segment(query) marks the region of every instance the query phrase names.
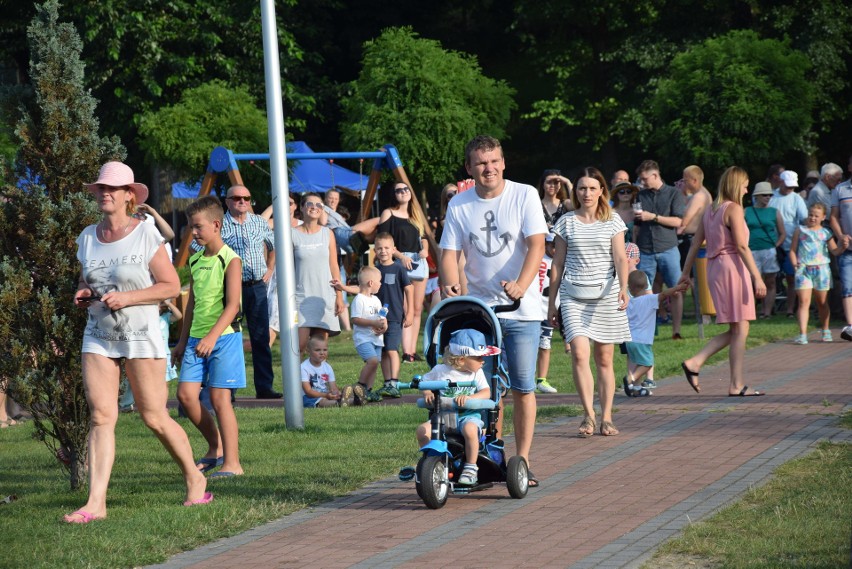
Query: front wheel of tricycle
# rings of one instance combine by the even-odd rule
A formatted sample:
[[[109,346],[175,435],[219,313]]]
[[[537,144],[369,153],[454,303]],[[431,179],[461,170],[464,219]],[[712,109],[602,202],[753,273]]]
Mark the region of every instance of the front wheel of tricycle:
[[[526,461],[522,456],[513,456],[508,460],[507,468],[506,483],[511,497],[517,499],[521,499],[525,497],[528,491],[529,485],[529,473]]]
[[[449,489],[446,461],[445,456],[441,455],[435,456],[427,456],[421,459],[419,471],[420,485],[420,494],[426,506],[431,509],[440,509],[446,502],[448,497]]]

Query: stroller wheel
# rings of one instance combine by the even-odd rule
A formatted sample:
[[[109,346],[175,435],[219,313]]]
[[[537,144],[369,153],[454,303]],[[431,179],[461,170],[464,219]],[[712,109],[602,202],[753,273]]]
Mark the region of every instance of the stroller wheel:
[[[506,483],[511,497],[517,499],[521,499],[526,496],[529,486],[529,473],[526,461],[522,456],[513,456],[508,460],[507,468]]]
[[[421,461],[419,472],[421,498],[422,498],[426,506],[432,509],[439,509],[446,503],[449,491],[449,486],[446,461],[446,456],[426,456]]]

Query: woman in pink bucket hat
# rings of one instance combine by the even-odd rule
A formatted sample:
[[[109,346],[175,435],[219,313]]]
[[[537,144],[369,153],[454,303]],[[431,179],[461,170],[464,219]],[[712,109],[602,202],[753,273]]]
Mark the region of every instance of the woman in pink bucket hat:
[[[106,517],[106,494],[115,454],[115,427],[118,416],[117,402],[120,378],[120,360],[125,359],[125,370],[141,417],[179,464],[187,486],[184,505],[209,503],[213,495],[206,491],[206,479],[196,467],[186,432],[169,416],[166,409],[167,385],[163,380],[169,354],[160,332],[158,305],[162,300],[176,296],[180,289],[179,279],[165,251],[163,238],[154,225],[143,223],[133,217],[137,204],[147,200],[148,190],[144,184],[136,183],[131,168],[120,162],[108,162],[101,167],[97,182],[85,185],[94,194],[103,217],[99,223],[86,227],[77,239],[78,248],[77,257],[82,267],[77,291],[74,296],[74,305],[88,310],[88,320],[83,339],[82,358],[83,378],[91,414],[91,427],[89,439],[89,494],[87,504],[63,518],[69,523],[86,524]]]

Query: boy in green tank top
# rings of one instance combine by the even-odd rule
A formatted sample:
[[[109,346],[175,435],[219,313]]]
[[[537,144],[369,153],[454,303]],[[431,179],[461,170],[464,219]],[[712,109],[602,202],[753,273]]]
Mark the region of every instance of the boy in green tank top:
[[[231,400],[232,391],[246,386],[245,365],[241,334],[235,320],[239,316],[242,278],[241,261],[238,255],[224,243],[221,234],[224,212],[217,198],[208,195],[191,204],[186,211],[193,238],[205,248],[191,257],[189,263],[191,275],[190,291],[180,339],[172,354],[173,361],[182,361],[177,396],[188,417],[208,442],[208,452],[196,463],[200,471],[205,472],[221,466],[221,470],[209,477],[228,477],[244,474],[239,458],[238,437],[238,424]],[[211,401],[218,423],[198,399],[203,384],[209,388]]]

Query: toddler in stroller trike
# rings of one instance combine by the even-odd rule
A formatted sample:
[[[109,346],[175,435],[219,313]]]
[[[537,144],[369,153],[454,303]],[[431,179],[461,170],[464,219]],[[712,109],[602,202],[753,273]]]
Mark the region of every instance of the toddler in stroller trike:
[[[442,507],[450,493],[463,494],[492,487],[494,482],[506,482],[511,497],[524,498],[529,485],[529,475],[525,460],[519,456],[512,457],[507,464],[504,458],[503,441],[499,439],[498,424],[500,411],[498,403],[506,382],[501,376],[504,372],[499,362],[500,349],[490,344],[499,344],[499,323],[491,310],[477,299],[461,297],[447,300],[440,304],[429,317],[426,328],[426,356],[433,369],[422,377],[399,387],[420,389],[424,395],[417,405],[430,409],[430,420],[417,428],[417,438],[423,454],[412,474],[410,468],[401,470],[400,477],[404,479],[414,475],[417,492],[427,506],[434,509]],[[468,326],[476,315],[487,317],[474,321],[477,328],[484,329],[495,323],[498,327],[486,337],[483,331]],[[438,353],[443,353],[443,363],[435,365]]]

